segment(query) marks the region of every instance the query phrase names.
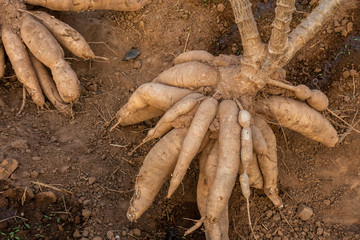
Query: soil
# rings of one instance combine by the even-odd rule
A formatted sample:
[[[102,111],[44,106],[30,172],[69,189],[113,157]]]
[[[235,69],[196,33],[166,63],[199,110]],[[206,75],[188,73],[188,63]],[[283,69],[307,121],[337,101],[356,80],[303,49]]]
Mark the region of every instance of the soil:
[[[104,11],[76,13],[47,11],[76,29],[87,39],[96,54],[109,58],[110,62],[83,61],[66,52],[67,59],[78,75],[82,88],[82,97],[74,104],[75,118],[67,119],[52,107],[40,111],[28,96],[25,108],[20,115],[16,115],[22,102],[22,85],[18,82],[8,60],[5,77],[0,80],[0,96],[4,103],[0,105],[0,162],[5,159],[16,159],[19,165],[10,178],[0,181],[0,239],[205,239],[201,229],[183,238],[184,231],[194,223],[187,219],[200,219],[196,203],[197,160],[192,164],[183,182],[183,189],[178,190],[170,200],[165,199],[168,182],[160,193],[152,207],[135,223],[130,223],[125,216],[133,190],[136,175],[146,154],[156,141],[150,142],[138,149],[132,156],[127,155],[145,137],[148,130],[156,123],[157,119],[109,132],[110,122],[118,109],[125,104],[132,92],[143,83],[149,82],[164,70],[172,66],[172,60],[180,53],[191,50],[206,50],[214,54],[242,54],[241,43],[229,3],[224,0],[157,0],[137,12],[120,12]],[[360,82],[360,9],[351,5],[357,1],[346,1],[347,5],[341,8],[322,29],[320,33],[301,50],[286,67],[287,73],[286,80],[295,84],[303,84],[323,90],[329,97],[331,110],[323,113],[333,124],[339,133],[340,141],[334,148],[327,148],[292,131],[273,125],[278,142],[280,196],[284,202],[284,209],[276,210],[260,189],[252,191],[250,207],[256,239],[360,239],[360,143],[359,130]],[[230,200],[229,214],[230,220],[230,239],[253,239],[247,218],[245,201],[237,184]],[[263,41],[268,41],[274,14],[275,1],[253,0],[253,9]],[[316,5],[317,1],[297,1],[292,27],[296,26]],[[133,48],[138,48],[142,53],[134,60],[122,61],[126,53]],[[305,207],[313,213],[308,220],[301,220],[298,212]],[[30,9],[43,9],[35,6],[26,6]]]

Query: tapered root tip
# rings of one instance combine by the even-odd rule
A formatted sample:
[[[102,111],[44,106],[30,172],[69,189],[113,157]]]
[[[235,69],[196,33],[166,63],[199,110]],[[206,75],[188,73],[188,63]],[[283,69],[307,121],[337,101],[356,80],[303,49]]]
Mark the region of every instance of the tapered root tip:
[[[111,132],[121,123],[121,119],[119,119],[114,126],[111,127],[109,131]]]
[[[168,193],[166,197],[168,199],[170,199],[173,194],[175,190],[174,188],[173,190],[170,186]]]
[[[278,191],[277,189],[269,188],[268,189],[264,189],[264,191],[267,196],[272,202],[276,207],[281,208],[283,207],[283,203],[281,199],[278,195]]]
[[[126,214],[127,217],[130,222],[136,222],[137,218],[135,213],[135,209],[133,205],[130,202],[130,205]]]

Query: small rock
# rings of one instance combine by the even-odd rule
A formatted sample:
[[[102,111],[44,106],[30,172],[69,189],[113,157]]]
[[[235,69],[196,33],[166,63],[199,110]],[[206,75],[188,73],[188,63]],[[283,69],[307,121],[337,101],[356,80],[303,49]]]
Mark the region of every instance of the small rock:
[[[34,156],[36,157],[32,157],[32,160],[37,161],[42,160],[40,159],[42,158],[38,157]]]
[[[35,201],[38,203],[55,203],[57,199],[54,193],[50,191],[46,192],[42,192],[35,195]]]
[[[107,238],[110,240],[115,240],[115,237],[113,232],[112,231],[108,231],[107,234]]]
[[[86,205],[90,204],[91,200],[85,200],[81,203],[84,205]]]
[[[349,102],[351,100],[349,96],[345,96],[344,99],[345,102]]]
[[[219,12],[223,12],[225,10],[225,6],[222,4],[218,4],[217,7],[217,11]]]
[[[133,234],[136,236],[140,236],[141,234],[141,230],[137,228],[133,230]]]
[[[94,177],[90,177],[88,180],[89,185],[95,184],[94,183],[96,180],[96,178]]]
[[[0,180],[5,180],[15,171],[18,166],[18,162],[14,159],[11,159],[10,158],[3,160],[0,164]]]
[[[298,207],[297,213],[300,219],[304,220],[302,221],[306,221],[313,215],[313,211],[312,208],[309,207],[302,204]]]
[[[127,234],[127,233],[124,229],[121,233],[122,236],[126,236]]]
[[[23,139],[18,139],[20,140],[16,140],[10,143],[11,147],[17,149],[21,150],[25,150],[29,148],[28,145],[27,140]]]
[[[92,239],[95,240],[103,240],[100,236],[96,236]]]
[[[91,215],[91,210],[87,209],[84,209],[82,212],[82,216],[86,219],[88,219]]]
[[[327,200],[327,199],[323,201],[323,203],[325,206],[329,206],[331,204],[330,200]]]
[[[140,61],[135,61],[133,66],[136,70],[137,69],[141,68],[142,64],[142,62]]]
[[[73,234],[73,237],[77,238],[81,237],[81,235],[79,231],[80,230],[76,230]]]
[[[317,235],[319,235],[319,236],[323,234],[324,230],[324,229],[319,227],[318,229],[317,227]]]
[[[84,237],[79,240],[88,240],[90,239]]]

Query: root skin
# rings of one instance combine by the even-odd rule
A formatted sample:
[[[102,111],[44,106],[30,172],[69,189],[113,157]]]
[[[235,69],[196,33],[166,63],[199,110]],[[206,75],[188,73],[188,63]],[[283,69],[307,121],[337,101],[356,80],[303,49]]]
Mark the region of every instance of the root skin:
[[[240,136],[241,128],[238,123],[237,120],[239,110],[235,102],[231,100],[223,100],[219,106],[219,119],[220,123],[219,138],[219,151],[218,166],[216,170],[216,175],[212,185],[210,191],[207,203],[207,220],[212,223],[217,222],[228,204],[229,199],[235,183],[240,164]]]
[[[161,73],[158,77],[153,80],[154,83],[160,83],[164,84],[178,87],[191,88],[197,88],[205,86],[215,86],[219,78],[219,73],[215,70],[207,65],[199,62],[194,61],[192,62],[188,62],[176,65],[169,69]]]
[[[193,158],[195,157],[199,150],[202,142],[208,130],[209,126],[216,115],[218,102],[215,98],[208,98],[202,102],[198,108],[193,119],[188,132],[186,136],[180,153],[179,158],[172,176],[168,193],[167,197],[169,198],[175,191],[180,184],[188,169]]]
[[[32,53],[38,60],[51,69],[53,77],[62,100],[68,103],[73,103],[80,97],[80,84],[75,73],[70,66],[64,59],[64,53],[61,47],[57,41],[47,29],[43,25],[28,14],[26,12],[23,17],[20,30],[22,39]]]
[[[318,112],[310,107],[306,104],[292,99],[280,97],[272,97],[263,102],[263,105],[259,104],[260,111],[270,116],[275,120],[282,126],[298,132],[306,137],[319,142],[329,147],[334,147],[338,140],[338,136],[336,131],[327,119],[326,119]]]
[[[151,205],[162,186],[173,171],[177,161],[183,141],[186,135],[187,129],[173,129],[169,133],[159,140],[159,141],[150,151],[145,158],[145,159],[139,173],[136,178],[135,188],[135,192],[130,202],[130,206],[127,213],[128,219],[132,222],[136,221],[148,208]]]
[[[150,130],[149,131],[146,138],[146,141],[161,137],[173,128],[173,123],[176,119],[182,115],[189,113],[199,102],[199,98],[205,97],[201,94],[197,93],[191,93],[172,106],[162,117],[156,125],[155,127]]]
[[[183,63],[195,61],[212,65],[213,62],[215,57],[213,55],[206,51],[198,50],[193,50],[195,51],[191,51],[183,53],[176,57],[173,62],[174,62],[174,65],[177,65]]]
[[[265,140],[264,137],[259,129],[255,126],[251,126],[252,134],[252,138],[253,146],[255,153],[260,154],[267,154],[268,148]]]
[[[267,144],[268,148],[267,154],[263,155],[259,154],[258,157],[258,161],[263,176],[264,186],[264,192],[273,203],[277,207],[282,207],[282,201],[278,195],[277,180],[278,174],[277,159],[276,140],[275,136],[270,126],[261,118],[255,115],[254,120],[254,124],[261,132]]]
[[[4,25],[2,27],[2,41],[4,45],[7,54],[11,62],[16,75],[19,81],[24,84],[25,88],[32,98],[35,104],[42,108],[45,103],[45,99],[44,97],[34,69],[27,51],[21,39],[17,34],[13,32],[10,26]]]
[[[35,17],[39,19],[44,26],[49,30],[59,43],[67,49],[76,56],[77,56],[86,60],[89,59],[93,59],[95,56],[89,45],[82,35],[74,29],[65,23],[46,13],[42,11],[35,11],[30,13],[35,14]]]
[[[139,10],[144,6],[150,2],[150,0],[112,0],[92,1],[88,1],[82,0],[78,1],[70,0],[25,0],[25,2],[29,4],[42,6],[49,9],[59,11],[73,11],[78,12],[90,10],[104,10],[127,11],[135,11]]]
[[[5,56],[4,49],[2,43],[0,43],[0,78],[2,78],[5,74]],[[1,26],[0,28],[0,33],[1,31]]]
[[[118,122],[115,126],[119,124],[122,126],[126,126],[147,120],[162,115],[169,109],[177,102],[192,92],[189,90],[184,89],[180,89],[176,87],[167,86],[162,84],[156,83],[146,83],[137,88],[128,101],[117,113],[116,115]]]
[[[263,189],[264,184],[263,179],[263,177],[259,167],[258,160],[256,155],[254,152],[253,157],[253,158],[249,164],[247,169],[247,173],[249,178],[249,183],[250,187],[256,188],[259,189]],[[240,175],[244,173],[244,166],[241,164],[239,172]]]
[[[44,65],[38,60],[30,53],[30,57],[37,75],[39,82],[44,94],[55,107],[68,118],[73,117],[73,113],[71,105],[64,102],[62,100],[56,87],[55,83],[52,79]]]

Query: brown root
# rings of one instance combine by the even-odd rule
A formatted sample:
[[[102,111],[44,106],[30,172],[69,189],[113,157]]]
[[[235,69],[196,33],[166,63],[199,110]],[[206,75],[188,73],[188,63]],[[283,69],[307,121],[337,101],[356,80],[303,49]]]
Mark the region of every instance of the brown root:
[[[150,2],[150,0],[113,0],[91,1],[85,1],[63,0],[53,0],[49,1],[39,0],[25,0],[25,2],[29,4],[42,6],[49,9],[59,11],[73,11],[78,12],[90,10],[104,10],[127,11],[135,11],[139,10],[144,6]]]
[[[254,120],[254,124],[261,132],[265,140],[268,147],[267,154],[264,155],[260,154],[257,156],[261,171],[263,176],[264,186],[263,188],[266,195],[273,203],[277,207],[282,207],[282,201],[278,195],[277,181],[278,173],[277,160],[276,143],[276,139],[274,134],[272,130],[268,124],[261,118],[255,115]]]
[[[187,88],[197,88],[205,86],[215,86],[219,78],[219,74],[217,70],[215,70],[207,65],[199,62],[194,61],[192,62],[188,62],[176,65],[169,69],[161,73],[158,77],[153,80],[153,83],[160,83],[172,86]]]
[[[139,172],[136,178],[135,188],[135,192],[130,202],[130,206],[127,213],[127,216],[130,221],[136,221],[142,214],[151,205],[162,186],[168,178],[173,170],[177,161],[183,141],[186,135],[187,129],[173,129],[169,133],[159,140],[159,141],[150,151],[147,155]]]
[[[292,99],[280,97],[271,97],[261,103],[257,105],[257,111],[264,113],[270,116],[275,120],[282,126],[298,132],[310,139],[320,142],[329,147],[334,147],[338,140],[338,136],[336,130],[332,126],[328,120],[323,117],[320,113],[310,107],[306,104]]]
[[[35,104],[42,108],[45,103],[45,100],[39,83],[34,69],[32,65],[31,61],[24,44],[21,39],[17,34],[13,32],[10,26],[6,25],[2,25],[2,41],[4,45],[7,54],[11,62],[18,80],[23,83],[26,89],[32,98]]]

